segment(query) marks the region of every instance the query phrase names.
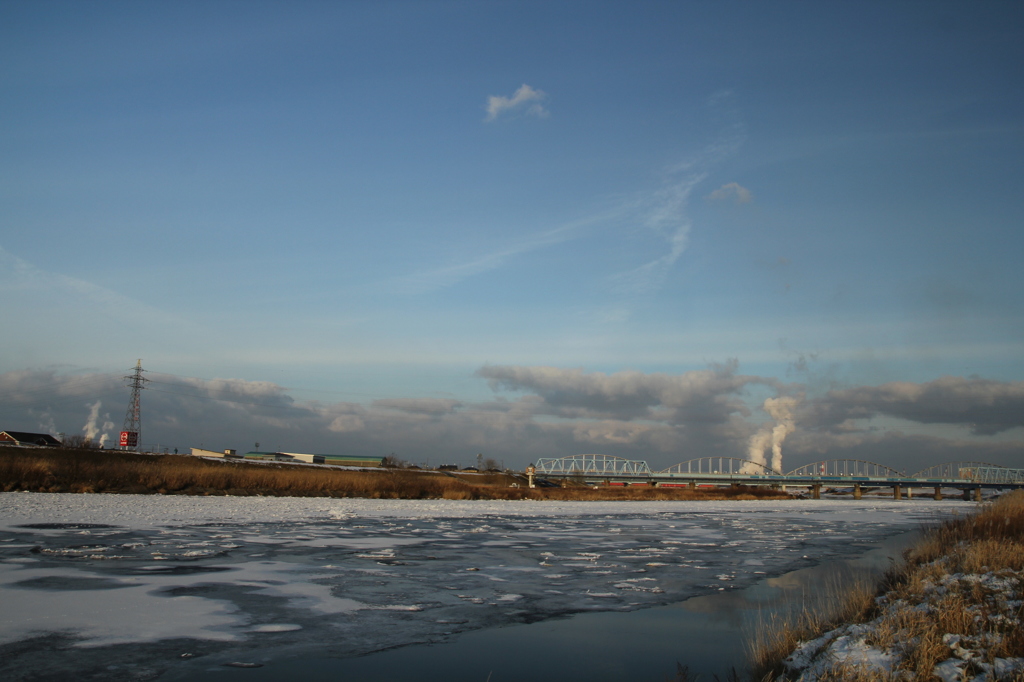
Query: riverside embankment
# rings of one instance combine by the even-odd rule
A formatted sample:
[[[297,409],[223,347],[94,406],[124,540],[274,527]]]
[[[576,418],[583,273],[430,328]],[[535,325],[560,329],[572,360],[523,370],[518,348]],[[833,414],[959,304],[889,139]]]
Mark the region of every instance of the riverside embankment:
[[[785,627],[763,629],[755,646],[755,680],[841,680],[864,681],[899,680],[1024,680],[1024,493],[1014,492],[980,508],[977,512],[950,519],[925,530],[920,541],[904,553],[904,562],[890,571],[879,592],[863,588],[850,592],[839,611],[830,616],[808,612]]]
[[[0,455],[0,492],[18,492],[150,494],[209,496],[213,495],[395,499],[614,501],[697,500],[740,500],[791,499],[785,492],[768,488],[739,486],[704,489],[637,487],[624,488],[594,487],[568,482],[562,487],[528,489],[525,478],[504,472],[476,473],[394,468],[356,469],[324,465],[224,460],[182,455],[157,455],[101,450],[81,449],[4,447]]]

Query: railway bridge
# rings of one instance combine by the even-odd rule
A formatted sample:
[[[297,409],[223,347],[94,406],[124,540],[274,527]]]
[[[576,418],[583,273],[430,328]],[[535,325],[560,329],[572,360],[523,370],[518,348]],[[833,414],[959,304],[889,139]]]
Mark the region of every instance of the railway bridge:
[[[935,465],[910,475],[879,463],[862,460],[843,459],[814,462],[784,473],[750,460],[727,457],[703,457],[684,461],[659,471],[652,471],[646,461],[596,454],[586,454],[554,458],[540,458],[535,465],[536,475],[543,479],[573,480],[592,485],[682,487],[696,488],[709,486],[742,485],[780,487],[806,487],[815,499],[819,499],[822,487],[850,487],[855,500],[860,499],[865,489],[891,488],[894,498],[911,497],[915,489],[931,489],[934,499],[942,499],[944,489],[960,490],[964,499],[980,500],[983,489],[1024,489],[1024,469],[1013,469],[985,462],[953,462]]]

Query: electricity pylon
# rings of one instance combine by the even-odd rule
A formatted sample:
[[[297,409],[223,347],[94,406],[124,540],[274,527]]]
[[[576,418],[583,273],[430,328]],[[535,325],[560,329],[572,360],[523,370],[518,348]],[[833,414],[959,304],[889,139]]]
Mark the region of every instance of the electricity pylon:
[[[122,449],[129,450],[137,450],[141,443],[141,392],[147,379],[142,376],[144,371],[141,365],[141,359],[139,359],[136,366],[131,374],[125,376],[124,379],[131,389],[131,394],[122,429],[119,444]]]

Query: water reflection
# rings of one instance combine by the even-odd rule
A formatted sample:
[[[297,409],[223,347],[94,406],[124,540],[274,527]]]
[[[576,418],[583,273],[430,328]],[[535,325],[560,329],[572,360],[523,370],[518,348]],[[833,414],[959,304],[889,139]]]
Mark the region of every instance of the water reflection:
[[[679,664],[689,667],[689,673],[710,681],[716,675],[723,680],[731,668],[741,670],[746,666],[747,642],[758,629],[807,607],[820,608],[834,603],[837,590],[855,580],[875,582],[919,533],[911,532],[889,538],[854,559],[836,560],[764,580],[748,588],[723,591],[666,606],[630,612],[602,612],[466,633],[451,641],[432,645],[413,645],[350,659],[321,658],[275,662],[258,669],[222,668],[192,675],[190,679],[257,682],[298,677],[307,682],[342,680],[349,682],[448,682],[452,680],[564,682],[568,680],[606,681],[643,680],[662,682],[673,677]]]

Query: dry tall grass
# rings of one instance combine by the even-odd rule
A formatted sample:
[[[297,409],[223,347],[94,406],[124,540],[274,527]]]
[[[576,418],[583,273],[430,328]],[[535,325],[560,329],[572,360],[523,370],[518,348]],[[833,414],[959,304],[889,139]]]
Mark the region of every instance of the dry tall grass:
[[[704,492],[681,489],[638,488],[622,489],[575,487],[565,488],[527,489],[513,476],[502,474],[470,477],[407,469],[389,469],[354,471],[321,466],[202,459],[188,455],[144,455],[116,451],[2,448],[0,452],[0,490],[41,492],[266,495],[421,499],[428,498],[459,499],[660,500],[752,499],[782,495],[778,491],[738,488]]]
[[[836,574],[822,587],[805,596],[804,601],[796,608],[788,612],[774,613],[758,625],[755,637],[748,642],[748,658],[752,671],[751,680],[773,680],[784,672],[783,661],[802,641],[809,640],[844,623],[864,621],[874,606],[879,587],[863,575]]]
[[[1018,580],[1024,565],[1024,490],[1000,498],[973,514],[949,520],[925,530],[921,540],[904,553],[904,562],[889,571],[878,592],[857,587],[836,613],[806,612],[795,619],[761,628],[751,646],[752,678],[756,680],[787,679],[783,660],[802,642],[813,639],[842,624],[873,621],[873,631],[866,643],[878,649],[898,652],[900,660],[891,675],[870,669],[838,665],[818,679],[876,682],[890,678],[902,680],[933,680],[936,665],[951,657],[950,635],[958,635],[969,645],[985,652],[973,665],[982,673],[980,663],[992,664],[995,658],[1024,657],[1024,605],[1008,602],[1003,594],[984,581],[971,576],[988,575]],[[1015,680],[1024,680],[1024,674],[1016,673]]]
[[[472,496],[472,487],[461,481],[424,472],[387,470],[373,471],[357,471],[286,464],[207,460],[186,455],[143,455],[123,452],[80,450],[17,450],[12,448],[0,451],[0,489],[5,491],[151,493],[320,496],[394,498],[442,498],[467,499]]]

